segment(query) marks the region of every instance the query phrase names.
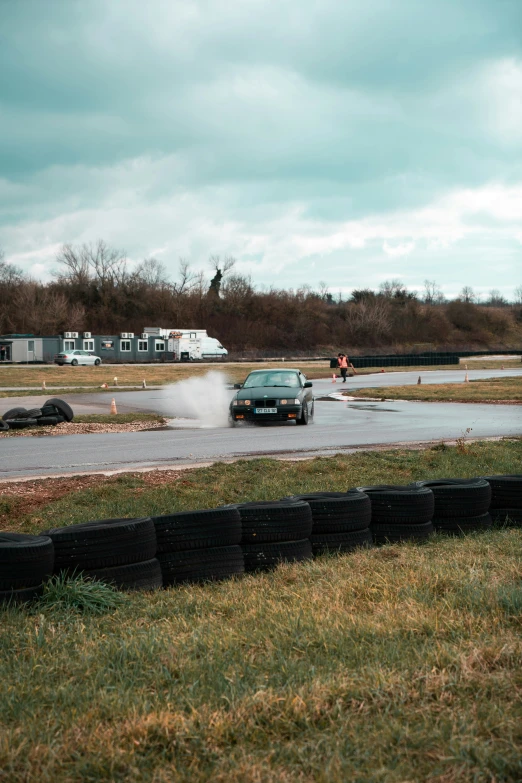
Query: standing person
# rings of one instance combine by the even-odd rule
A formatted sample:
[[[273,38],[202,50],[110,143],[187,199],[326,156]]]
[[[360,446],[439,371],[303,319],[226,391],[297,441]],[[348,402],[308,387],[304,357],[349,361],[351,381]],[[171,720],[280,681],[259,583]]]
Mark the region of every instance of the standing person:
[[[348,358],[345,354],[341,353],[338,356],[338,365],[343,379],[343,383],[345,383],[347,374],[348,366]]]

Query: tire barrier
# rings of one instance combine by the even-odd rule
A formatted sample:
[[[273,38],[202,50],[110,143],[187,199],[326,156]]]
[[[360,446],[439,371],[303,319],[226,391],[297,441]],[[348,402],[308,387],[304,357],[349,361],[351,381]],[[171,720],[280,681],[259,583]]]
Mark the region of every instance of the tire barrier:
[[[53,540],[55,556],[54,573],[64,571],[71,573],[101,569],[147,561],[155,557],[157,545],[155,527],[150,517],[141,518],[107,519],[51,529],[44,532]]]
[[[307,502],[299,500],[292,501],[271,501],[244,503],[236,506],[240,513],[242,530],[241,544],[299,541],[309,537],[312,531],[313,522],[311,508]]]
[[[321,533],[317,534],[313,533],[310,537],[313,555],[318,556],[325,554],[338,552],[339,553],[350,552],[358,548],[368,548],[373,546],[373,538],[371,530],[367,527],[365,529],[339,533]]]
[[[177,551],[219,547],[239,544],[241,540],[241,516],[236,506],[229,506],[215,509],[177,513],[159,516],[152,518],[156,531],[157,547],[158,553]]]
[[[432,490],[425,487],[414,485],[376,485],[365,487],[358,487],[357,490],[370,496],[372,512],[370,528],[375,544],[408,540],[420,541],[429,537],[434,531],[432,520],[434,513],[434,496]]]
[[[258,543],[242,544],[241,548],[243,552],[245,565],[245,570],[249,572],[261,570],[266,571],[274,568],[282,562],[295,562],[308,560],[312,560],[312,546],[310,539],[306,538],[301,540],[283,541],[279,541],[267,543]]]
[[[433,522],[435,530],[455,535],[473,530],[481,530],[491,527],[492,521],[488,512],[490,507],[492,491],[488,482],[480,477],[471,479],[445,479],[417,482],[414,486],[430,488],[433,493],[435,502]]]
[[[35,536],[0,532],[0,604],[22,604],[40,595],[48,578],[54,573],[77,574],[109,584],[120,590],[151,590],[189,582],[217,581],[248,572],[273,569],[281,562],[300,562],[328,553],[345,553],[361,547],[408,540],[421,542],[430,538],[435,530],[454,536],[490,529],[494,522],[522,526],[522,473],[467,479],[443,479],[416,482],[409,485],[380,485],[361,487],[344,492],[320,492],[286,497],[280,500],[233,504],[212,509],[180,512],[151,517],[98,520],[49,530]],[[48,404],[41,409],[42,416],[51,416]],[[12,409],[7,415],[19,416],[21,409]]]
[[[490,512],[494,523],[522,527],[522,474],[507,474],[505,475],[488,476],[484,477],[491,487],[492,493]]]
[[[242,548],[238,545],[215,547],[158,553],[158,557],[163,577],[163,586],[169,586],[188,582],[219,581],[244,573],[245,568]]]
[[[28,535],[4,532],[0,534],[0,603],[17,603],[24,602],[37,595],[41,592],[44,582],[53,574],[54,555],[53,542],[49,537]]]
[[[17,407],[10,409],[3,414],[0,424],[0,431],[5,431],[9,429],[24,429],[29,427],[46,426],[54,426],[65,421],[72,421],[74,417],[73,409],[64,401],[58,398],[49,398],[41,408],[28,409],[21,407]]]
[[[318,556],[332,551],[343,552],[351,551],[360,546],[366,547],[372,543],[372,537],[369,527],[371,519],[371,502],[369,496],[356,490],[351,490],[346,493],[329,492],[308,494],[283,498],[283,502],[301,500],[307,502],[310,506],[312,514],[313,525],[310,539],[314,556]]]

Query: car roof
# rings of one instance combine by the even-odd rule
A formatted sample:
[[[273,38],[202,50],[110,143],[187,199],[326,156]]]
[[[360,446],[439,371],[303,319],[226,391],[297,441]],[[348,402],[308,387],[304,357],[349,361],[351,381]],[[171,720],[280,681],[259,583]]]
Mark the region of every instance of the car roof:
[[[261,369],[252,371],[248,374],[253,374],[263,372],[278,372],[276,371],[288,372],[301,373],[301,371],[297,369],[293,368],[281,367],[274,368],[273,366],[269,368]]]

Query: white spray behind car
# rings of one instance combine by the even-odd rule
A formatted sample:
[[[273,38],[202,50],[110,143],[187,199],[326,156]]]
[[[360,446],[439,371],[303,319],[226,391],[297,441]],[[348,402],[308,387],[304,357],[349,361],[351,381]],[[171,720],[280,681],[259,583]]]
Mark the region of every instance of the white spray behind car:
[[[205,427],[228,427],[228,409],[233,392],[227,379],[221,372],[212,371],[201,377],[195,377],[167,386],[162,393],[162,411],[166,416],[170,416],[176,419],[183,419],[185,426],[191,422],[196,426]],[[171,423],[176,427],[176,421]]]

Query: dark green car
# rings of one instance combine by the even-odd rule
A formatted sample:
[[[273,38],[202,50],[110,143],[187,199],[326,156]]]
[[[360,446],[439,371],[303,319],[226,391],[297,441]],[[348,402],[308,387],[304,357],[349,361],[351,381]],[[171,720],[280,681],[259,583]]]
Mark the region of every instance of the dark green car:
[[[294,421],[300,425],[307,425],[313,416],[314,412],[313,394],[311,390],[312,384],[298,369],[264,369],[251,372],[243,384],[235,384],[233,388],[238,389],[230,404],[230,419],[232,426],[238,421],[260,422],[265,421]]]

